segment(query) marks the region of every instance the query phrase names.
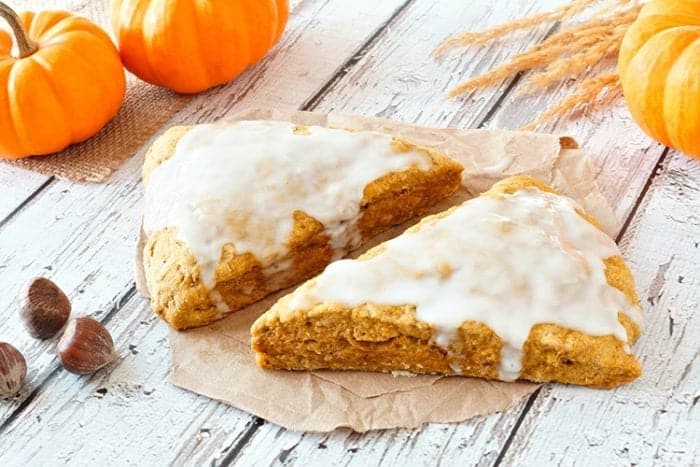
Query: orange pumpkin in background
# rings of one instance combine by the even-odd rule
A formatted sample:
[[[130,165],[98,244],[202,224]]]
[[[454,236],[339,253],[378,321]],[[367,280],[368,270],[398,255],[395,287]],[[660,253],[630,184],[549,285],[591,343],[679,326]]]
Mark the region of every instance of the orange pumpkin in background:
[[[626,32],[621,47],[618,65],[621,83],[630,112],[644,131],[661,143],[684,152],[696,158],[700,158],[700,0],[652,0],[643,7],[638,17]]]
[[[126,68],[145,81],[182,93],[196,93],[232,80],[248,67],[262,59],[283,33],[288,17],[288,0],[112,0],[112,24],[118,40],[122,60]]]
[[[25,12],[18,15],[8,6],[0,1],[0,17],[9,24],[16,42],[17,56],[12,56],[12,35],[0,29],[0,158],[14,159],[57,152],[72,144],[86,140],[95,134],[116,115],[123,101],[126,88],[125,73],[115,46],[103,30],[86,19],[61,11]]]
[[[4,31],[0,31],[0,57],[4,57],[10,55],[12,50],[13,42],[12,37]]]

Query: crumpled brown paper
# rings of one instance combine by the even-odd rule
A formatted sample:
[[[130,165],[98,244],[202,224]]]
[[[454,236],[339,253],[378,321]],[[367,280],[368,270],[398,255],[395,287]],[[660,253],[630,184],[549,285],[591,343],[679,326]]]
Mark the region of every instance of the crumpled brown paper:
[[[209,326],[184,332],[170,331],[173,365],[169,380],[182,388],[225,402],[289,429],[301,431],[329,431],[339,427],[347,427],[360,432],[375,429],[419,426],[428,422],[458,422],[480,415],[505,410],[535,390],[536,384],[495,382],[463,377],[413,376],[358,372],[293,372],[260,370],[255,364],[250,345],[249,329],[254,320],[288,290],[273,295]],[[593,173],[573,139],[542,134],[489,130],[434,129],[380,119],[273,110],[251,110],[235,116],[233,120],[269,119],[288,120],[296,123],[381,131],[402,136],[416,143],[439,148],[464,164],[463,190],[433,210],[438,212],[487,190],[496,181],[507,176],[526,173],[536,177],[577,200],[587,212],[595,216],[608,234],[614,234],[618,225],[611,209],[596,187]],[[408,227],[409,223],[383,233],[352,257],[380,242],[397,235]],[[142,293],[147,294],[140,265],[141,239],[137,254],[137,285]]]

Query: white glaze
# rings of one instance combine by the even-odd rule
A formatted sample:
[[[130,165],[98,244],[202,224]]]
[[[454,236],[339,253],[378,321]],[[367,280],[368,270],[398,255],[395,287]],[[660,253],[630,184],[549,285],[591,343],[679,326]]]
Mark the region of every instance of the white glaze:
[[[389,305],[415,305],[417,319],[431,324],[436,328],[435,343],[445,348],[455,339],[458,328],[466,321],[472,320],[484,323],[504,340],[499,371],[502,380],[516,380],[520,374],[522,349],[532,327],[539,323],[551,323],[593,335],[611,335],[627,343],[625,328],[618,322],[618,312],[624,312],[634,319],[639,319],[639,312],[621,291],[607,284],[603,259],[620,254],[615,242],[576,213],[576,204],[570,199],[528,188],[500,198],[484,196],[468,201],[444,217],[423,225],[419,231],[410,231],[384,244],[385,249],[375,257],[363,260],[344,260],[331,264],[319,277],[295,291],[288,306],[293,310],[306,309],[321,302],[333,302],[354,307],[366,303]]]
[[[430,157],[418,151],[397,152],[389,135],[370,132],[351,132],[312,126],[305,132],[295,132],[295,125],[288,122],[266,121],[242,121],[227,124],[200,125],[187,132],[177,145],[174,154],[152,173],[146,188],[144,222],[144,230],[147,235],[167,227],[175,227],[178,237],[190,248],[200,267],[202,282],[211,290],[215,284],[215,272],[220,259],[222,247],[227,243],[233,243],[237,254],[250,252],[266,267],[281,261],[288,252],[287,242],[293,228],[293,212],[299,210],[322,222],[338,257],[357,246],[361,238],[355,227],[365,186],[389,172],[405,170],[412,166],[429,169]],[[213,298],[219,308],[224,308],[222,300],[214,294]]]

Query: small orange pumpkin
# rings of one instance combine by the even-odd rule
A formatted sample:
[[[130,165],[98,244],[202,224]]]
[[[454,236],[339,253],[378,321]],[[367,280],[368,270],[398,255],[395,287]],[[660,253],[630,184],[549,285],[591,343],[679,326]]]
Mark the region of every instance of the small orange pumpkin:
[[[288,18],[288,0],[112,0],[112,23],[119,44],[122,60],[126,68],[145,81],[182,93],[195,93],[230,81],[251,65],[261,60],[282,34]]]
[[[101,28],[87,20],[61,11],[25,12],[18,15],[7,5],[0,1],[0,17],[7,21],[14,34],[18,56],[11,56],[12,39],[6,31],[0,31],[0,158],[14,159],[57,152],[72,144],[86,140],[95,134],[116,115],[123,101],[126,87],[125,73],[115,46]]]
[[[661,143],[682,151],[696,158],[700,158],[700,0],[653,0],[643,6],[638,17],[626,32],[620,50],[618,66],[621,83],[629,109],[634,118],[645,132]]]

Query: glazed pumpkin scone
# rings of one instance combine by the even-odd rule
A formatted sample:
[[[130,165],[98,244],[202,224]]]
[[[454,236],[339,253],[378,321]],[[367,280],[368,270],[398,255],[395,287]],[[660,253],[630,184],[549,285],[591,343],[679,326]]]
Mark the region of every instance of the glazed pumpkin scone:
[[[324,369],[453,374],[509,381],[522,379],[538,382],[552,381],[609,388],[638,378],[642,369],[628,347],[640,336],[640,308],[631,275],[615,244],[573,201],[554,192],[551,188],[531,178],[518,175],[496,184],[487,193],[442,213],[427,218],[398,237],[377,246],[355,260],[340,260],[283,298],[257,320],[252,327],[252,347],[262,368],[301,370]]]
[[[420,215],[440,200],[454,193],[460,185],[462,166],[440,152],[380,133],[350,131],[272,121],[241,121],[232,123],[171,128],[154,143],[147,154],[143,169],[146,197],[143,225],[147,240],[143,253],[143,270],[154,311],[177,330],[207,324],[281,289],[301,282],[319,272],[328,264],[389,227]]]

